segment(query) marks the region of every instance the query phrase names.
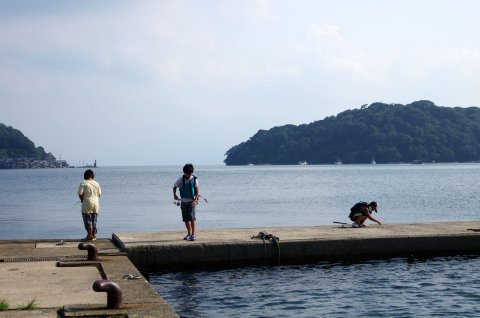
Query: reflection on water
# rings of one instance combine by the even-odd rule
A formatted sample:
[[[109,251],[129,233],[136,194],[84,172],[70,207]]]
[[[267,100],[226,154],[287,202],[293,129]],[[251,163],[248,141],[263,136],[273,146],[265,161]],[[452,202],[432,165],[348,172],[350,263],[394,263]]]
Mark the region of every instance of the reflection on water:
[[[197,317],[476,317],[480,316],[480,256],[459,256],[417,260],[399,258],[388,260],[380,260],[357,263],[321,263],[299,266],[259,267],[250,267],[211,271],[197,271],[177,273],[151,273],[150,280],[162,296],[177,312],[180,316],[192,318]]]

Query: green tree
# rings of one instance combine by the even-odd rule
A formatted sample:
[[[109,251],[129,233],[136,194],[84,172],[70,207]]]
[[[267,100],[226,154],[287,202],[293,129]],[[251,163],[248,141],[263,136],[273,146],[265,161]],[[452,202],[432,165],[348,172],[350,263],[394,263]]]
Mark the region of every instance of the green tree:
[[[14,159],[19,158],[31,158],[51,161],[55,161],[55,157],[50,153],[46,153],[43,147],[35,147],[35,144],[29,139],[19,130],[13,128],[0,123],[0,159],[5,159],[10,158]]]
[[[480,109],[476,107],[463,108],[457,107],[453,108],[437,106],[429,101],[418,101],[407,105],[376,103],[356,109],[347,110],[335,116],[330,116],[318,121],[298,126],[290,125],[275,127],[269,130],[260,130],[247,141],[233,147],[227,151],[225,161],[226,165],[259,164],[295,164],[302,160],[313,164],[332,163],[339,157],[344,163],[367,163],[374,157],[378,163],[397,162],[409,162],[414,160],[456,162],[480,160]]]

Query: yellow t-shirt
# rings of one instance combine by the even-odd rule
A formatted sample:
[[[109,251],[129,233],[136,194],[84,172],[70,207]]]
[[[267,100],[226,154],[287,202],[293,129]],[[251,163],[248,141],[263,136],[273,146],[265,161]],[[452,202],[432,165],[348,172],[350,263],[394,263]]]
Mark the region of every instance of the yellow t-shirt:
[[[99,198],[101,194],[101,189],[99,183],[94,180],[83,180],[80,185],[78,190],[78,194],[83,195],[83,199],[81,213],[99,213]]]

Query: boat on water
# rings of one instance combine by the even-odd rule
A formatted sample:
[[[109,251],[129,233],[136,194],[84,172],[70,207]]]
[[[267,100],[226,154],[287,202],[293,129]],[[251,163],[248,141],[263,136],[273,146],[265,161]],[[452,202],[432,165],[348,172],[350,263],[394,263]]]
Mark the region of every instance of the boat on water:
[[[376,164],[376,162],[374,158],[372,156],[371,164]]]
[[[299,160],[298,165],[308,165],[308,162],[306,161],[300,161]]]
[[[339,159],[341,158],[337,158],[337,160],[333,163],[336,165],[342,165],[343,164],[341,160]]]

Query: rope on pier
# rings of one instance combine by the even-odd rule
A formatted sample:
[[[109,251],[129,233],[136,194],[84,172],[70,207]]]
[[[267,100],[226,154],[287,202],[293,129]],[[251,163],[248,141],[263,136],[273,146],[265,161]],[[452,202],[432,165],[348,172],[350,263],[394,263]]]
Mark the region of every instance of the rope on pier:
[[[267,255],[266,246],[266,241],[268,240],[272,240],[275,244],[277,248],[278,252],[278,265],[280,265],[280,252],[279,237],[276,236],[272,234],[268,234],[267,232],[264,231],[260,232],[255,236],[250,237],[253,239],[256,238],[262,239],[262,240],[264,244],[264,263],[266,263],[266,253]]]

